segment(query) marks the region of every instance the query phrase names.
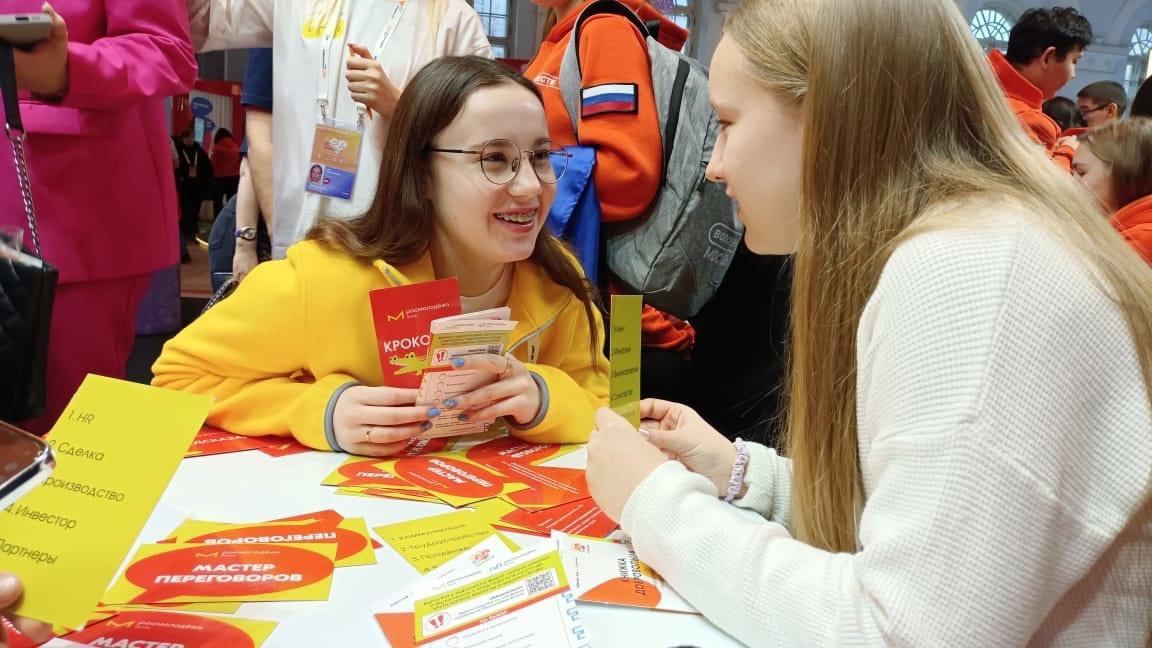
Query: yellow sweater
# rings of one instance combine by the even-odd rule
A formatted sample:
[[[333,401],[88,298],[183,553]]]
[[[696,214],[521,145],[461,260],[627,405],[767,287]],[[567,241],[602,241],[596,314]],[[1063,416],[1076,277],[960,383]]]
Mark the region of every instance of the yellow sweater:
[[[398,268],[381,261],[365,263],[307,240],[288,249],[287,259],[258,265],[237,290],[167,343],[153,368],[155,386],[213,395],[216,399],[207,423],[239,434],[291,436],[314,449],[331,450],[325,435],[326,411],[338,388],[352,381],[372,386],[383,384],[375,332],[367,294],[369,290],[436,279],[429,256]],[[548,387],[543,399],[547,410],[532,428],[512,430],[520,438],[540,442],[584,442],[593,427],[593,412],[608,402],[608,362],[598,351],[594,363],[589,351],[590,330],[581,302],[566,288],[555,283],[532,262],[518,262],[508,303],[513,320],[519,321],[508,348]],[[603,341],[603,324],[597,312],[595,328]]]

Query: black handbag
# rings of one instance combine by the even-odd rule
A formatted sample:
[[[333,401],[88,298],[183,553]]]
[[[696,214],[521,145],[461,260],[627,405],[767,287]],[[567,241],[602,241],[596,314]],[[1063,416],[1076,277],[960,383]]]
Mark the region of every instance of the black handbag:
[[[43,414],[46,404],[46,381],[49,332],[58,273],[57,269],[43,260],[24,151],[25,135],[19,109],[13,53],[10,45],[0,43],[0,86],[5,112],[5,132],[11,144],[32,245],[31,249],[18,250],[0,243],[0,421],[17,422]]]

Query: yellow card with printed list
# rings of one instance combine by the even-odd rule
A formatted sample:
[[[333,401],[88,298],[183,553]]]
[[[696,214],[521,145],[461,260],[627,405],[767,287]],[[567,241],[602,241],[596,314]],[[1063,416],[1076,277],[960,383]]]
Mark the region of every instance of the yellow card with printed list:
[[[0,514],[0,571],[19,573],[24,585],[24,597],[14,613],[70,628],[83,626],[150,515],[210,409],[211,397],[161,389],[89,374],[46,439],[55,452],[57,467],[48,482]]]
[[[514,552],[520,548],[508,538],[492,529],[487,517],[479,513],[465,510],[378,527],[373,531],[422,574],[428,573],[492,535],[497,535]]]
[[[640,412],[639,405],[641,389],[640,371],[641,359],[641,317],[643,305],[643,296],[631,295],[611,295],[610,336],[610,407],[637,427],[640,423]]]

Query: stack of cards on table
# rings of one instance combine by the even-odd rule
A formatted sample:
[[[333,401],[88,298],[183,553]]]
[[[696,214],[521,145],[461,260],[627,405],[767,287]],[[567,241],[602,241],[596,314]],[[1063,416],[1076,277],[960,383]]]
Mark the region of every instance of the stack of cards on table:
[[[405,588],[373,606],[376,620],[392,646],[472,646],[489,645],[577,647],[591,645],[591,637],[581,622],[576,602],[627,606],[688,613],[697,612],[646,565],[640,562],[629,544],[557,533],[527,549],[516,551],[499,538],[489,537],[436,567]]]
[[[385,459],[350,458],[324,480],[323,484],[338,487],[341,494],[449,504],[454,507],[483,508],[488,523],[503,530],[545,536],[554,530],[581,535],[604,536],[616,529],[615,523],[605,516],[591,499],[583,470],[538,465],[580,449],[578,445],[533,444],[510,437],[496,437],[417,440],[398,456]]]
[[[335,567],[376,564],[372,541],[363,518],[344,518],[334,511],[329,510],[263,522],[242,524],[186,520],[160,543],[141,545],[121,576],[105,594],[103,600],[106,605],[121,605],[274,601],[306,601],[327,600]]]
[[[498,538],[488,539],[431,572],[408,587],[376,605],[376,619],[391,645],[397,648],[416,646],[501,645],[583,648],[591,645],[589,634],[581,621],[556,544],[549,540],[513,554]]]

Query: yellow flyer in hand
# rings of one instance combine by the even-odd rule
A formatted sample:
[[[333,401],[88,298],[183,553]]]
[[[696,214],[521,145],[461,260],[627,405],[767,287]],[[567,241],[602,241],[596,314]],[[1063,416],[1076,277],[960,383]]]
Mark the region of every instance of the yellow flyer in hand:
[[[641,317],[643,305],[642,295],[611,295],[610,368],[610,407],[637,427],[640,423],[640,414],[639,403],[641,390],[640,377],[641,353]]]
[[[196,433],[200,430],[212,402],[210,397],[183,393],[97,376],[88,375],[47,438],[56,456],[57,468],[45,484],[0,513],[0,570],[21,575],[25,595],[14,613],[70,628],[82,627],[154,509]]]
[[[446,514],[378,527],[374,529],[378,536],[382,539],[422,574],[429,573],[490,536],[497,535],[510,550],[518,551],[520,547],[492,528],[487,517],[473,511],[459,511]]]
[[[105,595],[104,600],[107,604],[215,601],[309,601],[328,600],[334,566],[335,544],[248,544],[217,546],[178,543],[142,545],[121,577]]]

